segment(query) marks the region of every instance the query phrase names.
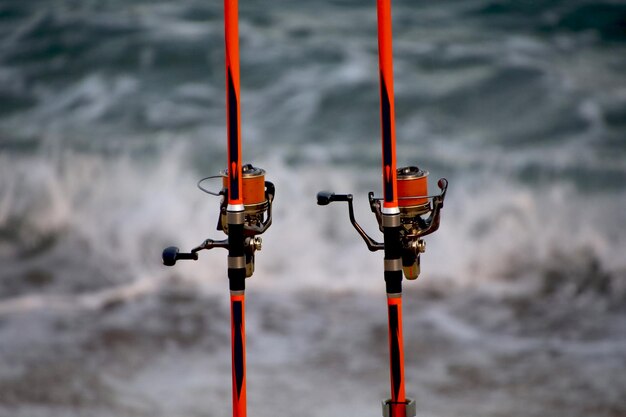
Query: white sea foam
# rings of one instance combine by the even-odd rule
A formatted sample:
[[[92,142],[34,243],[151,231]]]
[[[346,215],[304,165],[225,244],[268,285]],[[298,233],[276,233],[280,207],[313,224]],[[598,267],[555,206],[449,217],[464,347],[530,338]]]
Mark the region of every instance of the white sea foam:
[[[200,262],[181,262],[171,270],[159,265],[159,256],[163,247],[174,244],[187,251],[207,238],[223,238],[215,229],[219,201],[195,189],[196,177],[185,163],[189,150],[182,146],[168,149],[159,159],[138,162],[128,158],[104,158],[72,152],[62,154],[55,160],[48,157],[2,158],[0,225],[5,229],[20,223],[18,245],[3,243],[7,262],[4,271],[24,272],[37,265],[51,271],[58,280],[90,280],[79,263],[74,271],[54,265],[66,265],[76,255],[87,249],[94,268],[123,281],[177,274],[220,290],[225,274],[225,253],[218,249],[202,253]],[[428,238],[422,265],[423,280],[446,279],[454,284],[475,286],[497,280],[512,267],[536,270],[549,263],[553,254],[586,251],[597,257],[604,269],[616,272],[626,269],[622,255],[626,244],[624,233],[617,225],[626,224],[625,195],[599,194],[591,198],[564,184],[547,184],[532,187],[488,176],[468,177],[456,175],[449,178],[450,186],[439,232]],[[365,199],[367,189],[377,190],[376,170],[367,170],[367,180],[350,170],[312,162],[293,168],[277,157],[254,162],[268,171],[267,179],[275,182],[277,190],[273,224],[264,237],[264,248],[257,256],[257,271],[249,284],[257,288],[288,289],[315,288],[377,290],[382,288],[382,254],[370,254],[349,223],[346,206],[339,204],[323,207],[315,205],[315,193],[325,189],[356,194],[356,218],[376,239],[383,240]],[[22,257],[45,243],[50,236],[54,236],[53,250],[46,250],[25,262]]]

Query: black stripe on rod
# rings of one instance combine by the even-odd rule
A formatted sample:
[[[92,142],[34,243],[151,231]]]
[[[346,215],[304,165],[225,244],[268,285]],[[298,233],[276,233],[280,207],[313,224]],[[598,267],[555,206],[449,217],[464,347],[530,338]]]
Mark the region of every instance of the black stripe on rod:
[[[393,181],[392,183],[393,173],[391,172],[392,162],[392,133],[391,106],[386,84],[382,71],[380,73],[381,97],[381,108],[383,151],[383,161],[384,171],[383,175],[384,187],[384,198],[386,202],[390,202],[394,201],[393,188]]]
[[[242,301],[234,301],[232,306],[234,339],[234,369],[236,381],[237,393],[238,398],[240,397],[243,384],[244,372],[243,333],[242,325],[243,317],[243,308]]]
[[[384,235],[384,259],[389,260],[400,259],[402,256],[402,243],[400,233],[401,227],[384,227],[383,233]],[[397,294],[402,292],[402,270],[396,271],[384,271],[384,277],[386,284],[386,292],[389,294]]]
[[[394,398],[397,399],[399,395],[401,377],[400,354],[399,338],[398,307],[397,305],[389,305],[389,324],[391,341],[390,345],[391,365],[391,370],[394,394]]]
[[[239,141],[238,100],[233,81],[231,71],[229,68],[228,75],[228,102],[229,116],[228,120],[229,132],[229,141],[230,157],[228,169],[229,171],[230,185],[229,196],[231,200],[238,200],[240,192],[239,188],[239,184],[237,180],[238,170]],[[233,169],[234,166],[238,169]]]

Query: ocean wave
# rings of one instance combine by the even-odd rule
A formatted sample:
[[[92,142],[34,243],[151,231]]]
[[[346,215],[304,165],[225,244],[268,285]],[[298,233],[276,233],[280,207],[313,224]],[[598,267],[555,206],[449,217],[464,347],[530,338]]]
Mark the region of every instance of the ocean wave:
[[[519,28],[525,26],[542,32],[557,33],[573,33],[590,32],[607,42],[624,42],[626,35],[626,6],[622,3],[610,1],[597,2],[583,1],[568,2],[562,1],[491,1],[477,7],[471,14],[490,18],[497,22],[504,28],[505,24]]]
[[[7,296],[20,296],[31,290],[43,293],[88,292],[92,283],[82,284],[89,276],[98,276],[102,287],[125,285],[138,277],[180,274],[200,282],[204,276],[197,265],[185,264],[173,272],[159,267],[160,250],[171,243],[190,248],[215,233],[216,204],[194,189],[195,179],[218,171],[225,156],[222,29],[218,7],[192,1],[175,4],[130,3],[119,7],[107,3],[100,14],[88,6],[73,13],[45,8],[34,16],[9,11],[1,30],[14,29],[14,35],[5,38],[0,55],[0,94],[7,98],[0,122],[0,227]],[[614,225],[624,223],[624,126],[621,60],[613,44],[599,45],[570,35],[558,39],[514,26],[505,37],[496,27],[500,14],[538,16],[575,11],[580,4],[531,4],[487,3],[427,5],[424,16],[409,2],[397,2],[396,13],[404,16],[397,25],[396,60],[398,159],[403,166],[418,163],[435,177],[446,176],[452,184],[441,230],[430,238],[423,272],[463,285],[505,280],[507,265],[539,265],[535,278],[551,268],[552,253],[590,252],[606,274],[620,275],[624,236]],[[260,286],[293,288],[311,286],[381,288],[381,279],[362,280],[380,267],[380,258],[366,254],[338,207],[323,211],[313,204],[313,195],[322,188],[355,193],[360,200],[357,215],[369,230],[377,230],[364,201],[365,192],[379,189],[379,118],[374,10],[350,2],[330,2],[314,14],[308,6],[285,3],[283,9],[252,2],[241,7],[242,95],[244,157],[267,169],[278,189],[276,217],[257,267]],[[459,19],[473,8],[495,27],[486,29],[472,19]],[[223,265],[223,255],[211,252],[202,263]],[[223,277],[217,266],[208,280],[211,285]],[[409,24],[427,18],[443,24]],[[316,247],[294,249],[304,239]]]
[[[189,249],[209,237],[216,238],[217,203],[195,189],[195,173],[187,168],[188,145],[168,149],[156,159],[104,158],[75,152],[62,154],[56,159],[37,157],[2,159],[0,189],[0,225],[5,297],[36,293],[67,293],[88,291],[151,276],[155,279],[173,274],[217,288],[223,276],[224,255],[214,250],[203,254],[201,262],[184,264],[171,271],[159,265],[161,248],[173,244]],[[538,280],[555,272],[555,253],[572,254],[587,253],[594,261],[581,269],[581,280],[554,280],[555,288],[596,288],[583,279],[618,281],[605,289],[612,298],[610,288],[620,288],[621,273],[626,267],[622,259],[626,238],[614,225],[626,222],[623,211],[625,195],[596,193],[592,199],[561,182],[527,185],[509,179],[488,183],[474,179],[465,179],[462,172],[450,177],[451,187],[440,230],[430,238],[422,264],[424,280],[439,279],[463,286],[488,286],[495,282],[536,287]],[[348,223],[344,207],[323,209],[314,204],[314,194],[321,189],[356,193],[357,218],[372,234],[377,228],[365,201],[366,190],[378,188],[374,170],[365,179],[350,170],[315,164],[293,167],[277,158],[255,162],[269,171],[268,178],[278,186],[274,224],[265,237],[267,242],[257,259],[255,279],[260,287],[289,289],[314,288],[360,288],[367,292],[382,288],[383,282],[378,275],[380,256],[370,255]],[[509,278],[517,271],[532,271],[530,278],[522,273],[516,281]],[[570,263],[563,261],[563,277]],[[207,276],[205,267],[215,265]]]

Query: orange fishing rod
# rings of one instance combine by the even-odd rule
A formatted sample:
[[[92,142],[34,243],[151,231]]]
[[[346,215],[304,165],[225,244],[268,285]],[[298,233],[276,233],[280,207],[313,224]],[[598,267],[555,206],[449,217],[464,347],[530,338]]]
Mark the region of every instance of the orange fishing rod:
[[[384,277],[386,284],[388,311],[388,334],[390,365],[391,398],[384,402],[391,417],[405,417],[407,404],[405,390],[404,365],[404,349],[402,327],[402,250],[400,238],[400,215],[397,194],[395,115],[395,106],[393,82],[392,23],[391,14],[391,0],[377,0],[380,97],[383,190],[382,222],[384,238]]]
[[[227,132],[228,138],[228,168],[227,172],[228,194],[227,217],[229,236],[228,273],[230,287],[231,319],[232,387],[232,397],[233,417],[246,417],[245,331],[245,274],[244,235],[243,228],[244,218],[241,152],[240,87],[238,14],[238,0],[224,0],[225,46]]]
[[[227,239],[216,241],[209,238],[188,253],[181,253],[177,247],[168,247],[163,252],[162,258],[165,265],[172,266],[179,260],[191,259],[198,260],[198,251],[215,248],[223,248],[228,250],[228,272],[230,295],[231,330],[232,384],[232,405],[233,417],[246,417],[247,412],[246,405],[245,279],[253,275],[255,260],[255,252],[261,249],[261,238],[257,236],[264,233],[272,223],[272,205],[275,193],[274,185],[265,179],[265,171],[249,164],[242,166],[241,136],[240,79],[238,25],[238,0],[224,0],[226,100],[227,128],[227,168],[216,175],[201,179],[198,183],[199,189],[216,196],[221,196],[220,213],[217,229],[227,234]],[[222,178],[222,189],[217,193],[204,187],[204,181]]]
[[[397,194],[396,175],[396,143],[394,89],[393,74],[392,36],[391,15],[391,0],[377,0],[378,34],[379,64],[381,132],[382,155],[383,201],[382,213],[391,215],[399,214]]]
[[[379,66],[383,196],[377,199],[371,191],[368,196],[371,210],[375,215],[384,239],[382,244],[369,236],[355,220],[352,195],[321,192],[317,194],[317,204],[324,205],[337,201],[347,201],[350,221],[371,251],[384,250],[384,277],[386,286],[388,313],[388,334],[391,392],[391,397],[382,403],[384,417],[413,417],[416,413],[414,400],[407,398],[405,391],[404,354],[402,316],[402,283],[403,275],[408,279],[416,279],[419,273],[420,254],[425,250],[424,236],[437,231],[440,221],[440,211],[443,206],[448,183],[443,177],[438,183],[441,193],[435,196],[429,196],[427,190],[427,172],[413,166],[396,169],[396,143],[392,39],[391,0],[377,0]]]
[[[243,200],[241,191],[242,187],[241,140],[240,79],[239,48],[238,21],[238,0],[224,0],[225,44],[226,91],[227,130],[228,140],[228,187],[229,191],[228,198],[228,210],[235,212],[243,211]]]

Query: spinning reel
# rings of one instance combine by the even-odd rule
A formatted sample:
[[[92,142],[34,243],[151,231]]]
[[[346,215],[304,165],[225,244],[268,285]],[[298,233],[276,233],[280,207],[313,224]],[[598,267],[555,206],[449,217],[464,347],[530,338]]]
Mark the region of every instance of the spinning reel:
[[[428,195],[427,181],[428,173],[415,166],[411,166],[397,169],[397,180],[398,206],[400,213],[400,241],[402,252],[402,268],[405,277],[410,280],[416,279],[420,272],[420,254],[425,252],[426,245],[423,237],[436,231],[440,224],[440,214],[444,201],[448,185],[448,181],[444,178],[439,179],[438,183],[441,193],[433,196]],[[384,243],[377,242],[369,236],[355,220],[352,194],[338,194],[324,191],[317,194],[317,205],[325,205],[337,201],[344,201],[348,203],[349,216],[350,222],[365,242],[369,250],[373,252],[384,249]],[[368,197],[371,210],[375,215],[381,232],[384,232],[383,217],[381,206],[382,197],[374,197],[374,192],[369,192]]]
[[[273,183],[265,180],[265,170],[247,164],[242,167],[244,218],[243,228],[244,232],[244,249],[246,278],[252,276],[254,270],[255,252],[262,249],[262,239],[258,236],[266,231],[272,225],[272,205],[275,193],[275,188]],[[207,193],[216,196],[221,196],[220,213],[217,224],[217,230],[222,231],[228,236],[228,215],[227,211],[228,199],[228,170],[222,170],[219,175],[211,176],[201,179],[198,183],[198,188]],[[172,266],[179,260],[198,260],[198,251],[216,248],[229,248],[229,239],[219,240],[206,239],[203,243],[193,249],[188,253],[181,253],[177,247],[169,247],[164,250],[162,255],[163,265]],[[211,191],[203,187],[203,182],[222,177],[222,189],[218,192]]]

